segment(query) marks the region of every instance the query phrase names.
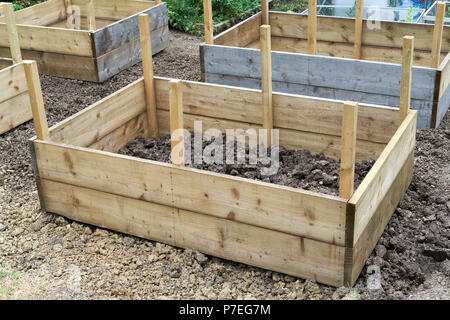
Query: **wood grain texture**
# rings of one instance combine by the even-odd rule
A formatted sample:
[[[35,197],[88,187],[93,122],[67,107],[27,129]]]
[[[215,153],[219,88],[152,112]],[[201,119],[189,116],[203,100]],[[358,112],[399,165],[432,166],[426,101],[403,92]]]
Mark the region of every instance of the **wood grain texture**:
[[[343,282],[343,266],[344,248],[337,246],[261,228],[237,222],[139,200],[129,198],[117,195],[50,181],[44,179],[42,183],[45,203],[49,212],[55,212],[75,220],[122,232],[184,248],[194,248],[202,252],[223,258],[281,272],[335,286],[341,286]]]
[[[261,51],[260,55],[261,59],[261,83],[262,97],[263,129],[267,130],[263,143],[267,147],[271,146],[273,123],[273,106],[272,83],[271,41],[271,35],[270,26],[266,25],[260,26],[260,31]]]
[[[17,31],[15,18],[14,14],[13,3],[4,3],[0,5],[4,6],[3,7],[7,29],[11,55],[14,64],[20,63],[23,60],[21,55],[19,39]]]
[[[32,115],[30,105],[29,97],[27,91],[0,103],[0,134],[6,132],[31,119],[32,119]]]
[[[345,285],[350,287],[354,285],[367,259],[376,245],[388,222],[395,210],[398,204],[405,193],[411,181],[413,175],[414,157],[413,150],[408,156],[401,169],[393,181],[388,191],[378,206],[368,222],[365,228],[354,245],[346,248],[345,267]]]
[[[371,219],[380,203],[381,203],[388,192],[395,178],[400,171],[407,158],[413,150],[415,145],[415,140],[417,111],[411,110],[406,118],[399,127],[395,134],[362,182],[349,201],[350,204],[355,206],[354,241],[353,245],[356,243]]]
[[[438,68],[440,61],[440,56],[442,45],[442,37],[443,33],[444,19],[446,3],[441,1],[436,4],[436,12],[435,19],[433,36],[432,40],[431,61],[430,66],[433,68]]]
[[[400,106],[399,111],[400,123],[405,119],[409,112],[411,100],[411,94],[412,72],[413,57],[414,47],[414,37],[409,36],[405,36],[404,39],[402,58],[402,66],[400,88]]]
[[[245,20],[231,28],[214,37],[214,44],[219,45],[233,46],[240,47],[244,47],[256,40],[259,40],[259,27],[261,24],[261,13],[258,13],[253,16]]]
[[[180,208],[231,220],[251,224],[340,245],[344,244],[345,201],[340,198],[246,179],[199,170],[92,150],[45,142],[35,142],[36,154],[39,165],[39,171],[42,178],[94,189],[128,197]]]
[[[15,19],[17,24],[29,25],[42,26],[50,24],[63,18],[66,17],[64,0],[50,0],[35,4],[32,6],[19,10],[15,12]],[[0,23],[4,22],[5,17],[0,17]]]
[[[0,87],[2,90],[0,97],[0,102],[8,100],[26,91],[27,91],[27,85],[23,63],[19,63],[11,66],[0,70]]]
[[[343,198],[350,199],[353,193],[354,189],[355,159],[356,160],[356,139],[358,116],[358,104],[355,102],[345,102],[344,104],[341,139],[341,148],[339,184],[339,196]]]

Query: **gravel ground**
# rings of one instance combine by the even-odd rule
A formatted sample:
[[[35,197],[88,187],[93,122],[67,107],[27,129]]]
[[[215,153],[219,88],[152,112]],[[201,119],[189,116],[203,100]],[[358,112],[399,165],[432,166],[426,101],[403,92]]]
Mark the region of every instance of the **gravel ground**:
[[[75,222],[53,214],[41,213],[30,165],[27,139],[34,135],[32,123],[28,123],[0,136],[0,299],[102,299],[106,298],[129,299],[182,298],[215,299],[219,298],[268,299],[450,299],[450,260],[449,235],[450,189],[449,178],[450,116],[447,115],[439,130],[419,130],[417,138],[414,179],[366,265],[354,289],[330,287],[269,271],[211,257],[195,251],[181,249]],[[136,65],[102,84],[40,76],[50,126],[137,79],[142,73],[141,65]],[[170,47],[154,58],[156,74],[192,80],[200,79],[198,45],[202,39],[172,31]]]

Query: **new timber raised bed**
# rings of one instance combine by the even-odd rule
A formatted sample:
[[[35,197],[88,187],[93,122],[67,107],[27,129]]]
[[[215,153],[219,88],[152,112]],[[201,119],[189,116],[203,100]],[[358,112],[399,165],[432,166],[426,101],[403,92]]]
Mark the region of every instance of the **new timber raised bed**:
[[[205,0],[205,26],[206,43],[200,47],[202,73],[206,82],[252,88],[260,88],[260,41],[259,28],[263,23],[272,26],[271,40],[272,46],[273,85],[274,91],[342,100],[348,100],[399,107],[402,40],[403,36],[410,35],[415,37],[415,48],[411,98],[411,108],[418,110],[418,128],[433,128],[438,127],[450,104],[450,54],[450,26],[442,26],[443,5],[437,25],[383,21],[372,21],[362,20],[362,2],[358,0],[357,12],[361,12],[356,19],[336,17],[316,16],[315,1],[311,0],[309,15],[268,11],[266,1],[262,1],[263,12],[255,15],[214,37],[211,31],[210,0]]]
[[[27,121],[32,119],[32,111],[29,103],[35,103],[41,94],[41,90],[39,81],[33,83],[32,79],[39,78],[34,61],[23,61],[22,58],[16,29],[14,21],[13,6],[11,3],[3,3],[0,7],[0,12],[3,11],[6,18],[7,30],[7,34],[10,46],[10,56],[13,58],[0,58],[1,65],[6,66],[0,70],[0,135],[10,130]]]
[[[153,43],[153,54],[161,51],[168,46],[168,27],[167,6],[159,0],[155,1],[121,0],[50,0],[15,12],[22,53],[25,58],[37,61],[40,73],[70,78],[97,82],[101,82],[136,63],[141,60],[137,17],[139,13],[149,13]],[[2,18],[0,18],[0,55],[7,54],[8,41]]]
[[[398,109],[287,94],[219,85],[153,77],[150,41],[143,41],[144,77],[49,129],[46,125],[45,118],[38,120],[37,136],[30,140],[34,168],[42,209],[76,220],[180,247],[194,248],[208,254],[337,286],[353,284],[412,178],[417,112],[408,108]],[[165,163],[116,154],[127,142],[139,136],[156,136],[173,132],[179,128],[193,130],[193,120],[201,120],[204,128],[230,129],[267,128],[279,129],[280,144],[290,148],[303,149],[341,159],[340,196],[333,196]],[[358,161],[371,158],[377,161],[359,187],[353,193],[353,179],[355,156]],[[266,109],[273,112],[273,119],[265,114]],[[142,26],[146,25],[146,17],[142,15]],[[183,141],[173,140],[173,146]]]

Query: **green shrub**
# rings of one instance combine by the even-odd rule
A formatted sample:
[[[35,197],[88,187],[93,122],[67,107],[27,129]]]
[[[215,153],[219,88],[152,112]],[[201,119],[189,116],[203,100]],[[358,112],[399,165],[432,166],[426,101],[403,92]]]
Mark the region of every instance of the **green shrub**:
[[[167,2],[168,8],[169,23],[173,28],[192,33],[198,30],[198,24],[203,22],[203,0],[164,0]],[[260,11],[260,0],[212,0],[213,22],[215,24],[226,21],[234,22],[249,15],[249,12]]]

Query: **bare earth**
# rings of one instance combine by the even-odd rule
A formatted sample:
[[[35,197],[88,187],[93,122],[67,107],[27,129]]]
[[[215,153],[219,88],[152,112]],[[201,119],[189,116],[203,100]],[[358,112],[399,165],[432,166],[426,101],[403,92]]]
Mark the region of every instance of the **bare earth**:
[[[33,123],[24,124],[0,137],[0,299],[180,299],[362,299],[450,299],[450,249],[449,245],[450,229],[450,116],[447,116],[439,129],[418,131],[415,166],[415,178],[368,261],[354,289],[330,287],[265,270],[204,255],[195,251],[182,249],[75,222],[53,214],[41,213],[31,168],[27,140],[34,135]],[[53,125],[137,79],[143,72],[139,63],[102,84],[42,76],[41,79],[49,125]],[[200,80],[198,45],[203,39],[172,31],[170,48],[154,57],[156,75],[193,80]]]

